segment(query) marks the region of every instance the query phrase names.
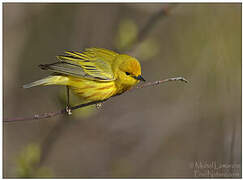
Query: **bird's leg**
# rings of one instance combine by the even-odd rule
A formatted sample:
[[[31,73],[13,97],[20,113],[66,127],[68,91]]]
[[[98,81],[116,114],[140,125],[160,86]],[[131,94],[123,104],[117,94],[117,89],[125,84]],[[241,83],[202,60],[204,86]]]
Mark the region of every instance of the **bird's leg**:
[[[71,109],[71,107],[69,103],[70,96],[69,95],[69,88],[70,87],[66,86],[67,92],[67,102],[66,111],[68,115],[71,115],[72,114]]]

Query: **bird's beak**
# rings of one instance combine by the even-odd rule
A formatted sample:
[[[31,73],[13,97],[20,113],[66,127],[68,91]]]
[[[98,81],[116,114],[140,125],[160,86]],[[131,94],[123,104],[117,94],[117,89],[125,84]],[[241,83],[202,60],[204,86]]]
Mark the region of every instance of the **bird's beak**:
[[[145,79],[140,75],[138,76],[134,76],[135,79],[140,80],[145,82]]]

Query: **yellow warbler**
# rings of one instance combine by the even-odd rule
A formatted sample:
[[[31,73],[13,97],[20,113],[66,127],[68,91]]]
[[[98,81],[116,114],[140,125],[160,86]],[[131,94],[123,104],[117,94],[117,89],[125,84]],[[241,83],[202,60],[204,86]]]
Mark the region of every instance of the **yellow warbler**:
[[[93,101],[101,101],[116,95],[123,93],[131,88],[141,80],[145,81],[141,75],[141,68],[140,64],[137,59],[134,58],[125,54],[119,54],[113,51],[101,48],[86,48],[84,52],[79,52],[67,51],[65,55],[56,57],[60,60],[58,62],[50,64],[40,65],[40,68],[44,70],[49,70],[55,73],[43,79],[27,84],[22,87],[29,88],[34,86],[43,85],[64,85],[72,90],[86,101],[90,102]]]

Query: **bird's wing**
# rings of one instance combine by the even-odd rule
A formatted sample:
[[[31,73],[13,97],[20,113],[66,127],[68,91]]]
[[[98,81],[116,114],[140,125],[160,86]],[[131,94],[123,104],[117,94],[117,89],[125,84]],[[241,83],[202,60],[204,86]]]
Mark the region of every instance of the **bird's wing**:
[[[46,69],[59,73],[78,77],[87,78],[103,81],[110,81],[114,80],[114,76],[111,65],[113,61],[118,54],[112,51],[104,49],[98,48],[90,48],[85,51],[81,53],[79,52],[69,51],[65,52],[66,54],[67,55],[57,56],[57,57],[60,61],[56,63],[44,65],[40,65],[42,69]]]

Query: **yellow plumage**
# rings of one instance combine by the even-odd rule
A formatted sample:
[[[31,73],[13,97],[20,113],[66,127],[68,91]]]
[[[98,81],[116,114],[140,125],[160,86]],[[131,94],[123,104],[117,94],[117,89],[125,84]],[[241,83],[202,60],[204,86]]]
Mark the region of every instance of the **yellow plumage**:
[[[65,55],[56,57],[60,60],[55,63],[43,65],[39,65],[42,69],[47,70],[54,72],[52,75],[45,78],[23,86],[27,88],[39,85],[63,85],[67,86],[72,90],[78,95],[83,98],[87,101],[98,101],[107,99],[118,94],[120,94],[128,90],[136,84],[141,80],[145,81],[144,80],[141,75],[141,68],[139,62],[134,58],[130,56],[123,54],[119,54],[110,50],[99,48],[88,48],[82,52],[77,52],[67,51]]]

